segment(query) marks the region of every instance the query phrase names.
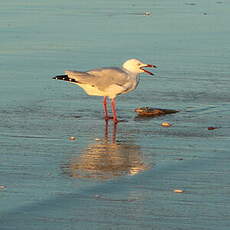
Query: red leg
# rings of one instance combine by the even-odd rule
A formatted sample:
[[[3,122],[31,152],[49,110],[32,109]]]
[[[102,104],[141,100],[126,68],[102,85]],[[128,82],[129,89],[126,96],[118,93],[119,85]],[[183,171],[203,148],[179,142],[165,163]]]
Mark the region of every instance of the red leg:
[[[108,97],[104,96],[103,104],[104,112],[104,116],[105,120],[106,120],[110,119],[108,117],[107,102],[107,98]]]
[[[116,102],[114,98],[111,100],[111,104],[113,115],[113,119],[114,123],[118,123],[118,121],[116,111]]]
[[[113,119],[113,117],[109,117],[108,111],[107,108],[107,98],[108,97],[104,96],[103,104],[104,112],[104,118],[107,122],[109,119]]]

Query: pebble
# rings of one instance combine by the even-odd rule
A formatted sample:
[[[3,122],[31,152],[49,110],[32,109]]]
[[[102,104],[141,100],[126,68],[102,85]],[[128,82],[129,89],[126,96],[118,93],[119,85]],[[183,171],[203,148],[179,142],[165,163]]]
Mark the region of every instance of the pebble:
[[[100,139],[99,138],[95,138],[96,141],[100,141]]]
[[[185,190],[176,189],[172,190],[176,193],[183,193],[184,191]]]
[[[161,126],[165,127],[169,127],[173,125],[172,124],[168,122],[163,122],[162,121]]]
[[[76,137],[72,136],[68,138],[70,139],[68,140],[74,141],[72,140],[76,140]]]
[[[151,14],[151,12],[145,12],[144,15],[146,16],[150,16]]]

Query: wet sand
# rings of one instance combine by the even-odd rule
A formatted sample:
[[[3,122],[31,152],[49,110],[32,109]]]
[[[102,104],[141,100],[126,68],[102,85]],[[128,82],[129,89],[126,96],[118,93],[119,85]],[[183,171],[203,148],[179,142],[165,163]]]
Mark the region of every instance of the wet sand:
[[[0,217],[0,228],[4,230],[13,229],[132,229],[191,230],[229,229],[230,209],[229,201],[230,125],[229,34],[229,17],[230,4],[226,1],[159,1],[127,2],[87,1],[80,3],[71,0],[63,1],[30,2],[13,0],[2,4],[0,11],[1,15],[0,57],[1,61],[0,108],[0,194],[1,198]],[[143,75],[138,87],[134,92],[118,97],[117,103],[119,117],[127,121],[114,126],[112,122],[106,123],[103,120],[101,97],[89,97],[78,87],[68,83],[55,81],[51,78],[67,69],[86,70],[100,66],[120,65],[123,61],[132,57],[139,58],[144,61],[159,66],[154,77]],[[152,118],[138,118],[134,110],[139,107],[149,107],[180,110],[180,112]],[[161,127],[162,122],[169,122],[173,126]],[[178,194],[173,190],[183,190]]]

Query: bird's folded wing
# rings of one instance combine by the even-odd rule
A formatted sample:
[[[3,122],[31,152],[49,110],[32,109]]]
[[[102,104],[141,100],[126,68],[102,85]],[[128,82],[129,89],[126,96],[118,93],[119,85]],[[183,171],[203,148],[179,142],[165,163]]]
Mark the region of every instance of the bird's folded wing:
[[[100,90],[104,90],[113,84],[126,88],[126,86],[125,86],[128,82],[129,78],[127,73],[121,69],[117,68],[103,68],[99,69],[95,69],[87,72],[73,71],[68,70],[64,72],[70,78],[75,80],[80,84],[88,84],[96,87]]]
[[[88,72],[89,74],[95,77],[95,86],[100,90],[104,90],[110,86],[113,85],[117,85],[122,87],[128,83],[129,78],[127,73],[121,69],[117,68],[101,68],[103,69],[98,69],[92,70]]]

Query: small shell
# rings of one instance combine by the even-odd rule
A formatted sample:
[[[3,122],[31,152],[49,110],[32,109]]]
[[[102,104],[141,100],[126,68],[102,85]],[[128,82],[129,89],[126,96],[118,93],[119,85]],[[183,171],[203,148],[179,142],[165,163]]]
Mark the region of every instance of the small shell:
[[[174,189],[173,192],[178,193],[184,193],[184,190],[176,189]]]
[[[72,141],[76,140],[76,137],[72,136],[68,138],[68,139]]]
[[[161,126],[165,127],[169,127],[173,125],[172,124],[168,122],[163,122],[162,121]]]

